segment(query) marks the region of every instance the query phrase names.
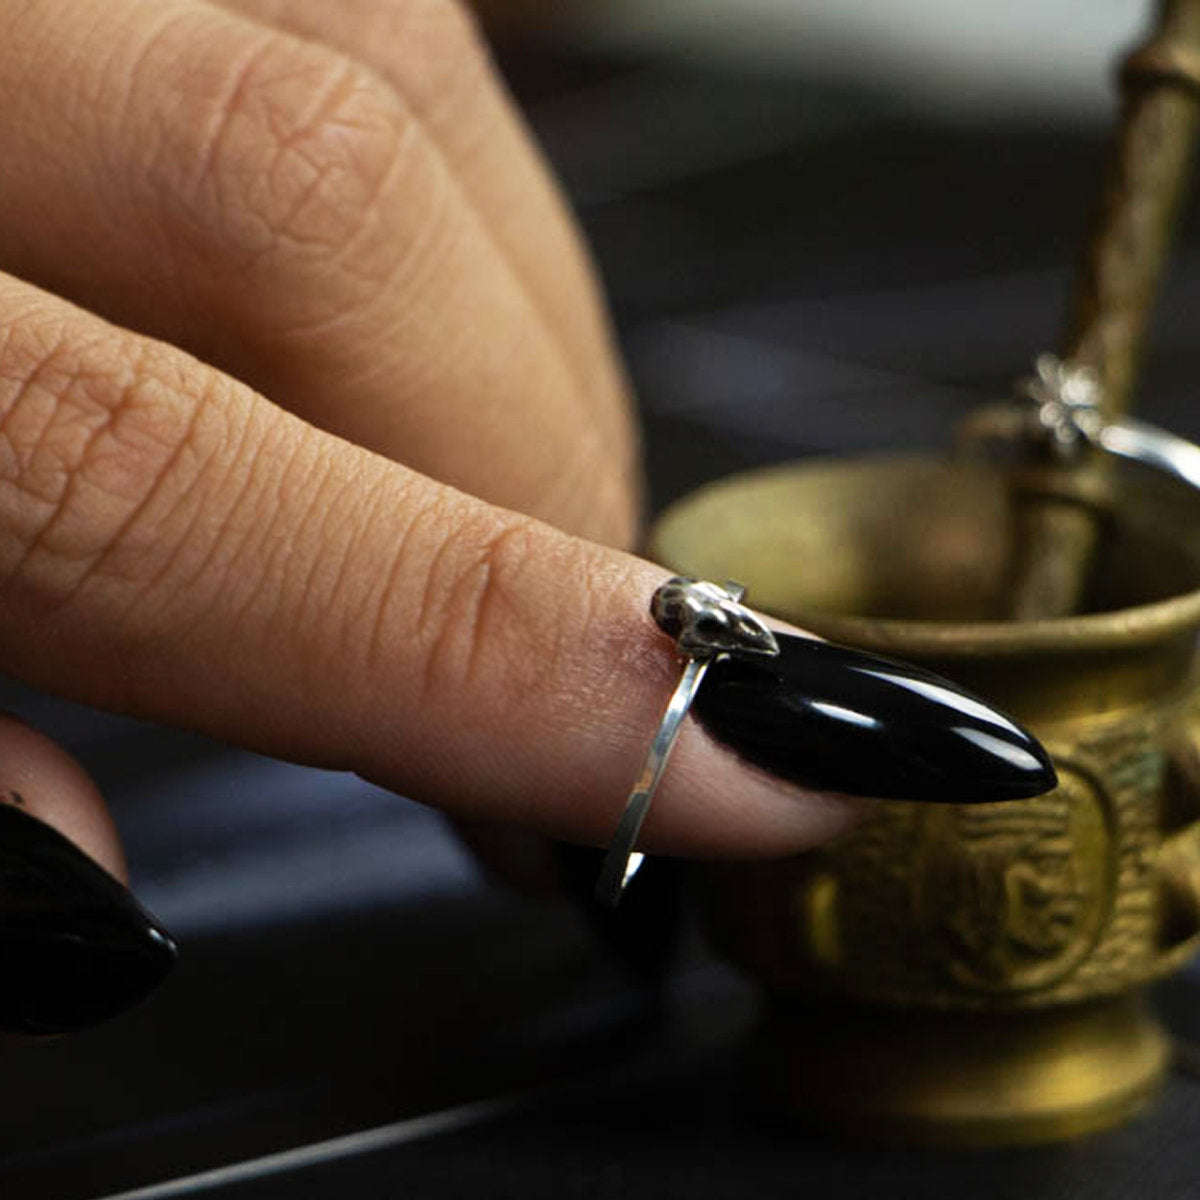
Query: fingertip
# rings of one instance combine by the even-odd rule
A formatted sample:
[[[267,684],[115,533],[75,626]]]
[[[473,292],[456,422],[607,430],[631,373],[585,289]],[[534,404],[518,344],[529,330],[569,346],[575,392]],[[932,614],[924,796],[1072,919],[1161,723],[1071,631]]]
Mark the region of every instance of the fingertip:
[[[96,785],[78,762],[48,737],[10,713],[0,713],[0,803],[9,804],[48,824],[66,837],[117,879],[126,883],[127,867],[115,825]]]
[[[140,906],[124,885],[125,866],[116,831],[95,785],[69,754],[31,727],[6,714],[0,716],[0,962],[5,984],[0,993],[0,1044],[13,1045],[74,1032],[111,1018],[142,1001],[172,971],[178,951],[168,932]]]
[[[778,779],[746,763],[711,739],[702,729],[689,725],[683,732],[640,839],[647,849],[700,858],[746,859],[780,857],[819,847],[850,831],[865,817],[875,802],[865,798],[806,789]]]

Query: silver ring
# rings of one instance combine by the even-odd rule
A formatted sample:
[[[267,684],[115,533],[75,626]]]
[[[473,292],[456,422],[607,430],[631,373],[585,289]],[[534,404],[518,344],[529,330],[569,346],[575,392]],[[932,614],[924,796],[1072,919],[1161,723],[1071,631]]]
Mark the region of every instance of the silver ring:
[[[968,420],[963,430],[967,441],[1001,440],[1039,449],[1061,462],[1075,461],[1090,447],[1165,473],[1194,488],[1200,489],[1200,446],[1156,426],[1128,417],[1106,420],[1100,408],[1100,385],[1090,369],[1044,354],[1037,358],[1034,375],[1017,382],[1016,404],[985,410]]]
[[[660,629],[672,637],[685,665],[656,730],[643,765],[631,791],[602,866],[595,892],[596,902],[613,909],[645,860],[636,847],[638,836],[685,719],[709,667],[720,658],[733,655],[777,655],[780,651],[775,637],[760,618],[739,603],[745,594],[744,586],[729,580],[723,585],[674,576],[655,590],[649,610]]]
[[[1153,425],[1126,417],[1103,425],[1097,433],[1094,444],[1111,454],[1167,473],[1194,488],[1200,489],[1200,446]]]

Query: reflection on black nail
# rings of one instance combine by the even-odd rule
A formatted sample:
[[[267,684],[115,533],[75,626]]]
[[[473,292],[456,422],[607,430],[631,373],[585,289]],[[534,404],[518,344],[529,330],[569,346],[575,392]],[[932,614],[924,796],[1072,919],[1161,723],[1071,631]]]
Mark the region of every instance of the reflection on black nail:
[[[752,763],[784,779],[812,789],[881,798],[962,803],[998,801],[1036,796],[1056,786],[1056,776],[1046,751],[1027,731],[983,702],[944,679],[921,669],[814,639],[779,634],[780,654],[773,658],[724,658],[711,665],[692,710],[712,735]]]
[[[56,1034],[84,1028],[112,1016],[137,1003],[164,979],[176,959],[176,946],[164,929],[141,908],[126,888],[65,837],[45,823],[9,805],[0,805],[0,1010],[0,1031],[33,1035]]]

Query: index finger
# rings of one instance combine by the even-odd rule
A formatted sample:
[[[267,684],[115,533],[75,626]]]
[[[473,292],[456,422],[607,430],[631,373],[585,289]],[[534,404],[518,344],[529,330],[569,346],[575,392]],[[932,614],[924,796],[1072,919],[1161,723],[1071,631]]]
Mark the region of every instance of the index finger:
[[[476,500],[309,426],[238,383],[174,349],[114,328],[18,281],[0,278],[0,597],[0,666],[38,686],[108,708],[186,726],[295,761],[352,769],[381,784],[454,813],[518,823],[581,842],[607,841],[679,670],[673,649],[646,612],[663,570]],[[829,837],[855,819],[854,805],[780,782],[751,768],[689,721],[644,834],[647,845],[683,853],[740,855],[785,852]]]

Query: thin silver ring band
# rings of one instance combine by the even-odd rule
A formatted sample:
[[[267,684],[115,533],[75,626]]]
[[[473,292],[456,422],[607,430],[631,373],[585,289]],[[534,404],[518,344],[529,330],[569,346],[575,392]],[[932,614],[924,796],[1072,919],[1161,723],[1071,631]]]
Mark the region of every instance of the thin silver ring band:
[[[596,902],[611,909],[616,907],[625,889],[643,863],[644,855],[634,850],[640,831],[688,712],[712,659],[690,658],[665,710],[638,778],[629,796],[603,863],[595,891]]]
[[[603,864],[594,895],[598,903],[613,909],[645,860],[636,847],[640,831],[684,722],[707,671],[714,662],[731,657],[776,656],[781,652],[775,636],[758,616],[740,604],[746,588],[732,580],[721,584],[675,575],[656,588],[649,609],[658,628],[672,639],[676,650],[686,664],[661,718],[639,774],[628,799]]]

